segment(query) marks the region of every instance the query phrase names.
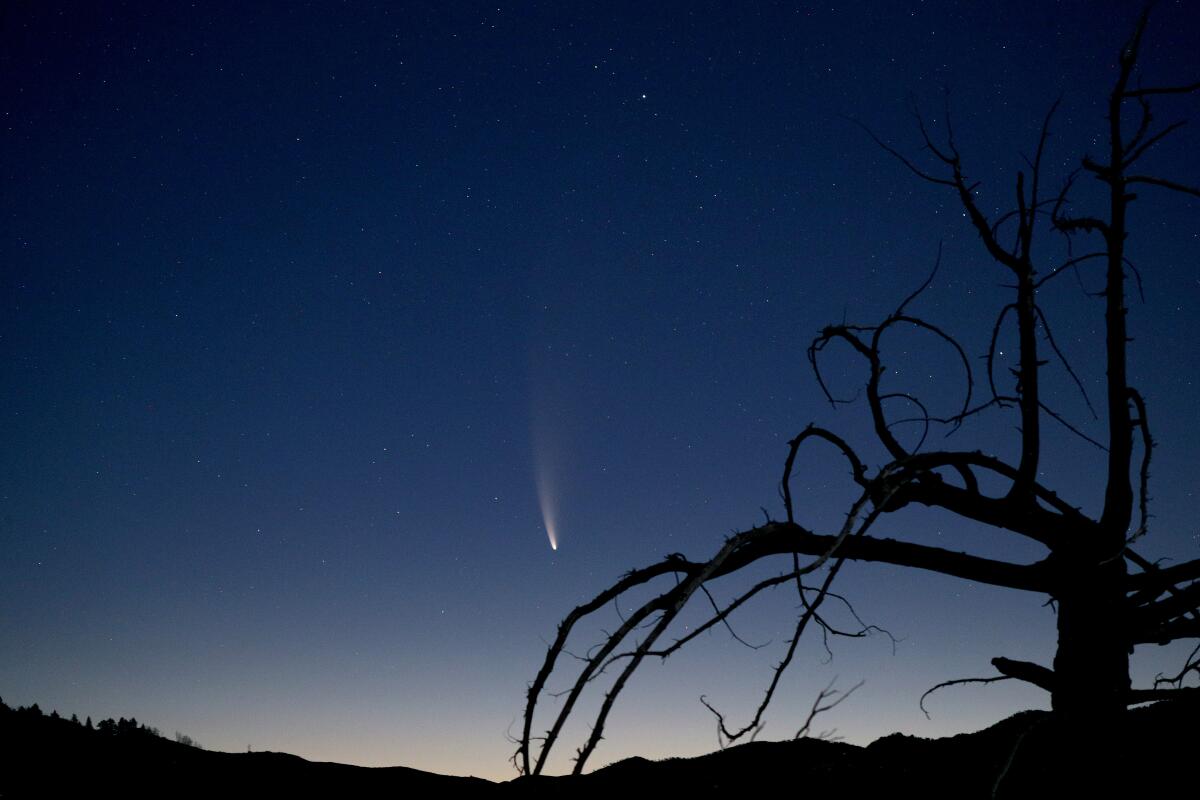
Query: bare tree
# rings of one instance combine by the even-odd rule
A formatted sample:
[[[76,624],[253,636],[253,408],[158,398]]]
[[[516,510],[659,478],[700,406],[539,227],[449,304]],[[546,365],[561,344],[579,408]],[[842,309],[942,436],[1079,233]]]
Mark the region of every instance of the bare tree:
[[[874,471],[855,446],[834,431],[811,425],[790,441],[780,487],[785,517],[730,536],[712,558],[696,562],[677,554],[631,572],[565,616],[531,686],[514,763],[523,774],[540,774],[584,690],[601,674],[613,676],[573,766],[580,773],[602,737],[608,715],[631,676],[647,658],[666,658],[767,589],[793,583],[802,603],[785,654],[774,670],[765,695],[746,726],[731,728],[713,708],[723,743],[754,734],[807,628],[817,626],[824,635],[861,635],[868,630],[840,631],[822,614],[827,601],[843,602],[830,588],[847,561],[876,561],[1049,596],[1057,611],[1058,647],[1051,666],[996,657],[994,676],[961,681],[1021,680],[1048,691],[1057,718],[1091,723],[1113,719],[1132,704],[1200,691],[1183,687],[1188,673],[1200,673],[1200,645],[1176,675],[1160,677],[1153,687],[1132,688],[1128,658],[1134,646],[1200,637],[1200,559],[1161,568],[1134,548],[1147,531],[1149,466],[1154,443],[1144,398],[1127,379],[1126,296],[1135,270],[1127,254],[1127,210],[1142,189],[1200,196],[1200,189],[1141,170],[1142,158],[1181,125],[1156,126],[1150,103],[1165,96],[1196,93],[1200,84],[1141,86],[1135,72],[1146,14],[1119,56],[1117,77],[1108,100],[1106,157],[1086,157],[1057,193],[1045,191],[1043,157],[1057,104],[1046,115],[1033,157],[1015,179],[1015,209],[992,220],[981,210],[947,115],[940,133],[917,121],[927,155],[916,161],[871,134],[873,139],[920,179],[953,193],[992,261],[1008,274],[1014,295],[997,313],[979,381],[963,347],[948,331],[908,310],[929,281],[877,325],[838,324],[824,328],[809,347],[808,358],[829,401],[837,403],[821,377],[821,358],[830,344],[846,345],[869,369],[863,394],[876,441],[890,460]],[[1047,419],[1087,438],[1080,429],[1048,405],[1041,388],[1044,365],[1062,364],[1091,408],[1083,385],[1055,341],[1038,292],[1067,271],[1103,269],[1106,437],[1093,443],[1107,452],[1103,509],[1093,517],[1057,494],[1038,476]],[[913,328],[947,344],[965,371],[962,405],[952,417],[933,417],[917,395],[884,390],[881,337],[898,328]],[[868,534],[880,519],[910,506],[931,507],[1023,537],[1046,549],[1045,557],[1032,563],[1014,563]],[[848,466],[858,493],[836,533],[818,534],[797,521],[789,482],[799,448],[817,441],[833,447]],[[573,662],[581,665],[543,736],[534,738],[534,715],[578,622],[664,577],[674,581],[623,618],[618,628]],[[1019,457],[1014,464],[978,450],[925,450],[926,435],[907,447],[895,433],[897,425],[916,422],[926,434],[939,426],[954,430],[982,412],[1007,409],[1019,416]],[[751,585],[724,607],[716,603],[707,587],[711,582],[769,558],[789,559],[786,571]],[[994,367],[1001,330],[1014,323],[1019,349],[1012,389],[1002,390]],[[1079,176],[1098,179],[1107,207],[1092,216],[1075,214],[1069,201]],[[668,643],[663,639],[688,603],[704,599],[712,606],[707,621]],[[1054,264],[1042,263],[1034,239],[1048,232],[1063,235],[1067,254]],[[898,420],[894,400],[919,412]],[[824,692],[813,706],[814,715],[829,696]]]

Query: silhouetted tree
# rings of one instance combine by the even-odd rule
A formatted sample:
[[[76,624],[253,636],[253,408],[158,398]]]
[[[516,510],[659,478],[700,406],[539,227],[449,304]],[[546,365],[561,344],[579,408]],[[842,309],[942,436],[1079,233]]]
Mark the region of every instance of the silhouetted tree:
[[[199,749],[203,749],[200,743],[196,741],[190,736],[177,731],[174,734],[175,741],[181,744]]]
[[[1056,720],[1071,721],[1072,730],[1105,729],[1131,704],[1200,691],[1182,687],[1188,671],[1200,672],[1199,646],[1178,674],[1145,688],[1131,688],[1129,654],[1136,645],[1200,637],[1200,559],[1162,568],[1133,547],[1147,533],[1149,469],[1153,443],[1146,403],[1128,378],[1126,299],[1135,270],[1127,254],[1127,212],[1140,190],[1175,192],[1200,198],[1200,189],[1142,170],[1142,158],[1183,123],[1158,127],[1150,102],[1198,91],[1200,84],[1142,86],[1135,77],[1146,14],[1119,56],[1117,78],[1108,99],[1104,156],[1086,157],[1057,193],[1046,194],[1043,156],[1056,106],[1046,115],[1033,158],[1015,180],[1016,209],[994,219],[983,213],[947,116],[943,139],[917,118],[929,165],[912,160],[876,137],[876,142],[920,178],[953,194],[987,253],[1011,283],[1013,298],[998,312],[980,381],[958,340],[942,328],[908,309],[932,278],[877,325],[829,325],[814,339],[807,354],[823,391],[835,403],[820,375],[821,356],[830,344],[846,345],[869,368],[863,395],[878,446],[887,452],[889,461],[874,471],[853,443],[832,430],[810,425],[789,443],[780,489],[786,518],[735,534],[710,559],[695,562],[677,554],[629,573],[564,618],[528,693],[514,764],[524,774],[540,774],[583,690],[602,673],[615,673],[573,766],[580,773],[602,737],[608,715],[629,678],[647,657],[665,658],[768,588],[794,583],[802,605],[785,655],[774,670],[764,698],[745,727],[731,728],[716,714],[722,740],[729,743],[756,731],[805,630],[814,624],[826,634],[839,633],[821,614],[832,584],[847,561],[873,561],[942,573],[978,583],[1049,595],[1057,609],[1058,645],[1051,666],[1000,658],[991,660],[998,674],[981,681],[1017,679],[1049,691]],[[1082,432],[1050,407],[1043,390],[1042,369],[1050,361],[1061,363],[1087,401],[1083,385],[1055,342],[1038,291],[1065,273],[1090,268],[1103,270],[1106,436],[1094,443],[1107,452],[1102,510],[1094,517],[1055,493],[1038,472],[1047,419]],[[890,331],[913,328],[945,343],[965,370],[962,404],[955,415],[936,419],[918,396],[884,389],[881,341]],[[910,506],[932,507],[1023,537],[1045,548],[1046,556],[1035,563],[1015,563],[867,534],[880,519]],[[797,521],[789,483],[800,447],[819,442],[836,450],[859,490],[840,530],[826,536],[813,532]],[[577,658],[582,667],[564,692],[549,730],[535,739],[533,723],[538,704],[578,622],[661,577],[672,584],[623,618],[615,631]],[[1019,417],[1019,457],[1013,462],[976,450],[925,450],[925,434],[914,446],[894,433],[901,423],[953,430],[985,410],[1012,409]],[[772,556],[789,559],[787,572],[755,583],[723,608],[708,593],[707,584]],[[1005,325],[1013,323],[1019,345],[1014,387],[1003,391],[994,370],[998,340]],[[1092,215],[1075,215],[1069,203],[1077,175],[1092,175],[1104,193],[1103,209]],[[714,613],[670,644],[660,643],[683,608],[706,597]],[[1051,264],[1032,245],[1047,230],[1064,235],[1068,254]],[[918,411],[901,420],[894,411],[902,403]],[[978,384],[986,386],[985,398],[976,400]]]

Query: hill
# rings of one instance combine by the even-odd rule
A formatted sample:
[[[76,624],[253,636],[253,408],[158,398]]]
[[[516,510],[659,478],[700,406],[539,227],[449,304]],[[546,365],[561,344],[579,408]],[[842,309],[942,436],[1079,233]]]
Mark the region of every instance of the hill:
[[[368,797],[439,793],[470,797],[612,797],[631,792],[721,796],[800,791],[861,798],[881,792],[904,792],[927,798],[1037,797],[1088,790],[1151,792],[1195,781],[1195,733],[1200,703],[1193,700],[1162,703],[1130,711],[1124,730],[1097,732],[1088,746],[1080,746],[1080,733],[1064,731],[1046,712],[1025,711],[981,731],[934,740],[893,733],[864,747],[814,739],[778,742],[755,742],[694,758],[661,760],[627,759],[579,777],[521,778],[505,783],[435,774],[405,767],[373,768],[310,761],[284,753],[228,753],[208,751],[163,738],[134,720],[104,721],[94,729],[32,708],[12,710],[0,702],[0,798],[78,795],[103,791],[123,797]]]
[[[152,729],[137,725],[136,720],[103,721],[93,729],[67,719],[43,714],[36,706],[14,710],[0,703],[0,782],[1,798],[75,796],[103,792],[119,798],[164,797],[360,797],[395,796],[398,792],[435,793],[475,796],[479,789],[494,787],[483,779],[445,776],[404,767],[371,768],[324,762],[312,762],[291,754],[270,752],[232,753],[209,751],[161,737]]]

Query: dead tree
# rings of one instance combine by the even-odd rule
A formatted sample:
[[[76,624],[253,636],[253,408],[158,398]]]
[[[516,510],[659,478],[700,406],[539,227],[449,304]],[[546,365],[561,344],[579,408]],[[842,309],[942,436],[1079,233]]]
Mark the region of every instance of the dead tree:
[[[1130,686],[1129,656],[1134,646],[1200,637],[1200,559],[1161,568],[1134,548],[1147,531],[1149,466],[1154,443],[1144,398],[1127,379],[1126,299],[1133,268],[1127,253],[1127,211],[1139,191],[1165,191],[1200,197],[1200,188],[1141,171],[1142,158],[1181,125],[1156,126],[1150,103],[1165,96],[1196,93],[1200,84],[1141,86],[1134,72],[1147,15],[1120,54],[1118,75],[1108,100],[1106,158],[1087,158],[1056,194],[1044,192],[1043,157],[1055,109],[1046,114],[1033,160],[1015,177],[1015,209],[993,220],[982,212],[948,120],[938,136],[918,119],[928,166],[871,137],[919,178],[955,195],[990,258],[1007,274],[1014,294],[997,316],[979,381],[962,346],[947,330],[908,311],[920,288],[877,325],[828,325],[814,340],[807,353],[822,389],[833,402],[820,375],[821,356],[828,344],[846,344],[869,369],[863,395],[877,441],[890,461],[874,471],[849,441],[831,430],[810,425],[789,443],[780,489],[786,518],[734,534],[711,559],[696,562],[677,554],[631,572],[565,617],[529,690],[514,764],[523,775],[539,774],[582,693],[602,673],[612,678],[587,737],[577,752],[573,770],[579,774],[602,737],[607,717],[630,677],[647,658],[666,658],[767,589],[794,583],[802,603],[786,652],[749,724],[731,730],[717,713],[722,740],[735,741],[756,731],[803,634],[811,626],[839,634],[821,613],[836,577],[848,561],[881,562],[1049,596],[1057,609],[1058,649],[1050,666],[997,657],[991,661],[998,674],[975,681],[1016,679],[1047,690],[1059,719],[1110,721],[1132,704],[1200,691],[1183,687],[1188,672],[1200,673],[1200,645],[1178,674],[1143,689]],[[1047,404],[1040,387],[1043,366],[1057,360],[1076,376],[1055,341],[1037,293],[1067,271],[1103,269],[1107,436],[1096,444],[1107,451],[1103,509],[1091,517],[1038,479],[1044,421],[1054,420],[1083,435]],[[917,396],[885,391],[880,338],[901,327],[915,328],[948,344],[965,369],[964,402],[953,417],[933,418]],[[1023,537],[1046,549],[1045,557],[1032,563],[1013,563],[869,534],[881,519],[910,506],[928,506]],[[817,440],[838,450],[859,491],[839,531],[824,535],[805,528],[796,518],[789,481],[798,449]],[[954,429],[986,410],[1007,410],[1019,416],[1019,457],[1014,464],[978,450],[928,450],[905,446],[893,431],[901,422],[884,409],[897,398],[922,411],[916,419],[926,431],[939,425]],[[575,662],[581,664],[544,736],[534,737],[535,711],[578,623],[613,602],[664,577],[674,581],[623,619],[620,626]],[[789,569],[752,585],[723,608],[713,601],[707,584],[770,557],[788,558]],[[994,367],[1001,328],[1015,323],[1019,352],[1013,389],[1002,392]],[[1099,180],[1108,207],[1092,216],[1075,215],[1068,200],[1079,176]],[[713,612],[706,622],[667,644],[662,641],[683,608],[706,596]],[[1067,237],[1067,257],[1055,264],[1035,263],[1034,239],[1047,231]]]

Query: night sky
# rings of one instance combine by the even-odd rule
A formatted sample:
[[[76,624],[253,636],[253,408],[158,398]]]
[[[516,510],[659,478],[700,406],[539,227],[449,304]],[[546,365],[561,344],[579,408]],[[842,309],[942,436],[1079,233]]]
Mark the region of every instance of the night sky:
[[[830,408],[809,370],[804,349],[826,322],[877,322],[928,275],[941,242],[943,269],[913,307],[980,355],[1007,290],[948,189],[919,182],[847,118],[856,117],[899,150],[921,157],[910,101],[942,132],[945,86],[959,144],[988,213],[1004,212],[1048,106],[1062,95],[1047,158],[1052,187],[1103,144],[1105,98],[1139,6],[1127,2],[877,3],[80,3],[4,2],[0,29],[0,697],[96,719],[126,715],[222,750],[283,750],[314,759],[506,778],[525,694],[561,616],[630,569],[676,551],[706,559],[729,534],[783,513],[776,490],[788,440],[811,421],[839,430],[880,464],[862,404]],[[1048,707],[1040,690],[1007,684],[946,690],[918,711],[920,692],[944,679],[991,674],[992,655],[1050,662],[1055,619],[1044,598],[881,565],[848,565],[838,583],[863,617],[897,636],[836,642],[831,664],[817,636],[801,647],[760,738],[790,737],[822,686],[866,685],[817,724],[860,744],[895,730],[929,737],[981,727],[1024,707]],[[1196,496],[1200,228],[1196,201],[1146,190],[1132,209],[1130,252],[1144,279],[1145,301],[1131,299],[1131,376],[1147,399],[1157,441],[1148,557],[1197,557]],[[695,755],[716,748],[714,724],[699,695],[744,722],[782,652],[797,599],[781,590],[732,620],[753,653],[719,630],[636,676],[611,719],[593,767],[627,756]],[[1098,273],[1050,284],[1042,296],[1059,342],[1098,402],[1103,373]],[[886,356],[889,386],[919,392],[941,413],[961,402],[961,365],[929,338],[898,333]],[[1162,1],[1150,21],[1141,65],[1150,83],[1196,80],[1200,6]],[[1028,562],[1044,554],[1017,537],[928,512],[887,518],[874,533]],[[1102,494],[1104,454],[1048,421],[1042,480],[1093,513]],[[816,447],[796,465],[798,520],[822,532],[836,529],[853,493],[843,463]],[[1159,173],[1193,185],[1200,177],[1200,141],[1188,126],[1147,161]],[[948,445],[1015,454],[1015,412],[974,419]],[[1046,367],[1050,403],[1087,433],[1103,437],[1059,365]],[[832,348],[823,363],[836,391],[849,396],[867,373],[848,353]],[[1200,118],[1195,99],[1163,98],[1157,119]],[[1177,662],[1153,649],[1135,661],[1135,683]],[[1064,250],[1045,232],[1044,264]]]

